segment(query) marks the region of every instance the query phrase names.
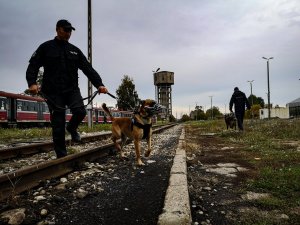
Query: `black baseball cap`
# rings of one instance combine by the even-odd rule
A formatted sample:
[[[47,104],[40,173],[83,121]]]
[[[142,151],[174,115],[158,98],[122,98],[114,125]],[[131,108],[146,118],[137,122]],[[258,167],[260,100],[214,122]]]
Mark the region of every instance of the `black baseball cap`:
[[[56,25],[56,27],[71,28],[69,29],[75,30],[75,29],[68,20],[62,19],[58,21]]]

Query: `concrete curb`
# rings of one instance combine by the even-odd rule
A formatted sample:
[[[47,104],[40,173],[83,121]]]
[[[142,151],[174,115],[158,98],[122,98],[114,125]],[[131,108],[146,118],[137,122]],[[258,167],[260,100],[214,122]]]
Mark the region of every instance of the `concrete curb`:
[[[163,211],[160,215],[158,221],[158,225],[189,225],[192,221],[190,209],[189,195],[188,191],[187,176],[186,153],[185,148],[185,139],[184,141],[185,134],[185,130],[183,129],[179,139],[179,143],[177,147],[175,156],[173,161],[173,165],[171,169],[169,183],[165,198]]]

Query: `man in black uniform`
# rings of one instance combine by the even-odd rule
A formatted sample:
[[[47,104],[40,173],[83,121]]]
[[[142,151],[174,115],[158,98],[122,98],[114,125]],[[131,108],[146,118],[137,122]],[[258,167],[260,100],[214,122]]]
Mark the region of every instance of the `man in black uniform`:
[[[59,20],[56,25],[56,30],[57,36],[52,40],[47,41],[40,45],[31,58],[26,73],[26,77],[29,89],[32,94],[36,94],[40,91],[37,85],[37,77],[40,67],[44,67],[43,79],[42,82],[41,93],[44,97],[49,107],[52,130],[54,149],[58,158],[66,156],[67,154],[65,142],[65,107],[68,106],[72,112],[72,116],[66,128],[71,135],[73,141],[78,142],[80,141],[80,136],[77,130],[80,123],[86,115],[86,111],[84,105],[78,84],[78,69],[82,70],[83,72],[91,82],[98,90],[99,93],[106,93],[108,92],[107,88],[103,85],[101,77],[99,75],[93,68],[79,48],[73,45],[68,42],[72,32],[75,29],[68,20]]]
[[[251,107],[249,102],[245,94],[238,89],[238,87],[234,87],[234,92],[230,100],[229,107],[229,108],[232,113],[232,108],[234,103],[235,113],[235,115],[237,119],[238,127],[240,131],[243,131],[243,120],[245,112],[245,105],[249,111]]]

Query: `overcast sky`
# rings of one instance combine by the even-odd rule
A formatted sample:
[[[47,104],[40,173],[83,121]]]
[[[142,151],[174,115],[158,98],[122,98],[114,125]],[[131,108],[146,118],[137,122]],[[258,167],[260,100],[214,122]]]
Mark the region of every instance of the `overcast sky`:
[[[207,109],[211,106],[211,95],[213,106],[219,107],[222,112],[228,111],[228,104],[235,86],[239,87],[247,96],[251,94],[249,81],[253,81],[253,94],[264,99],[267,104],[267,61],[261,57],[274,57],[270,62],[270,94],[273,105],[284,106],[300,96],[300,0],[130,0],[93,0],[92,5],[92,27],[93,67],[97,70],[108,89],[113,95],[119,86],[124,75],[128,75],[133,79],[140,99],[155,98],[155,90],[152,71],[158,69],[174,72],[175,83],[172,87],[173,115],[178,117],[199,105]],[[58,19],[68,19],[76,29],[72,34],[70,42],[80,48],[87,56],[87,0],[50,0],[46,1],[30,0],[0,0],[0,90],[15,93],[22,93],[27,87],[25,76],[29,58],[40,44],[55,37],[55,26]],[[80,72],[80,86],[83,97],[87,96],[87,78]],[[95,100],[99,105],[103,102],[113,105],[117,102],[108,96],[100,95]]]

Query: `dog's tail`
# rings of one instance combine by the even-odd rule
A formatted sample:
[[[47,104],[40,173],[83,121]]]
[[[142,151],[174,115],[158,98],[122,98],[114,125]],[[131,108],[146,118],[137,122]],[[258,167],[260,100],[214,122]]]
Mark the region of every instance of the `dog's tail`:
[[[105,103],[103,103],[102,106],[102,108],[107,115],[111,118],[111,122],[112,120],[113,122],[114,118],[111,113],[107,107]]]

